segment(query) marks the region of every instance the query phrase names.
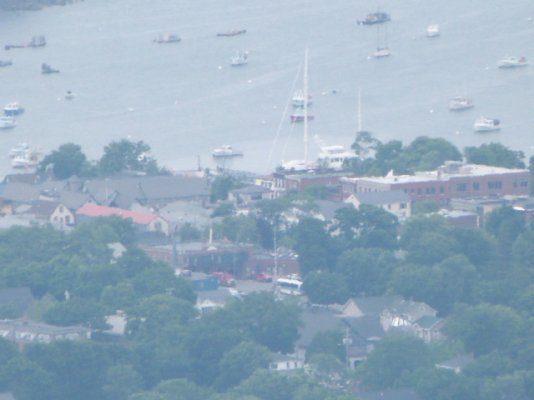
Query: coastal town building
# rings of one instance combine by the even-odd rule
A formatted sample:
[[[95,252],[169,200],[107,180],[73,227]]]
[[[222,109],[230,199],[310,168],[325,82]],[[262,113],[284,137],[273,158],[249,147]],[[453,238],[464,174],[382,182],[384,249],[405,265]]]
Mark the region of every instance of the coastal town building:
[[[395,175],[391,172],[386,177],[374,177],[342,178],[343,193],[348,197],[352,194],[371,192],[392,191],[401,190],[409,196],[411,202],[428,201],[434,201],[445,205],[453,198],[470,198],[495,196],[525,196],[530,193],[531,179],[530,172],[526,169],[511,169],[484,165],[466,164],[455,162],[448,162],[434,171],[419,172],[413,175]]]

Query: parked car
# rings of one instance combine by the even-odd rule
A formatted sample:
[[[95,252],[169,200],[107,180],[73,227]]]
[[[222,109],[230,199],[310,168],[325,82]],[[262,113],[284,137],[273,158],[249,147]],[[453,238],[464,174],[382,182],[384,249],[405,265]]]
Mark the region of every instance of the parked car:
[[[258,273],[254,279],[260,282],[272,282],[273,280],[273,279],[272,275],[265,273]]]
[[[218,280],[220,285],[222,286],[226,286],[230,287],[231,286],[235,286],[235,281],[234,277],[230,274],[226,272],[222,272],[218,271],[217,272],[213,272],[212,275],[215,276]]]

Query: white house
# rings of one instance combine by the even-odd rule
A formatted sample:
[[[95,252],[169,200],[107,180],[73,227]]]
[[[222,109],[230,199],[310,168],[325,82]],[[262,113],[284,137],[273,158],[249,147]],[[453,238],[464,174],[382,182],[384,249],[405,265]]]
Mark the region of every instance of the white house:
[[[300,358],[295,355],[289,354],[284,354],[276,353],[272,355],[272,360],[269,366],[269,370],[282,371],[290,371],[304,368],[304,361]]]
[[[350,194],[344,201],[351,204],[356,208],[358,208],[363,204],[379,207],[393,214],[402,220],[409,218],[411,215],[411,202],[408,194],[401,190],[395,190],[391,191],[359,192]]]

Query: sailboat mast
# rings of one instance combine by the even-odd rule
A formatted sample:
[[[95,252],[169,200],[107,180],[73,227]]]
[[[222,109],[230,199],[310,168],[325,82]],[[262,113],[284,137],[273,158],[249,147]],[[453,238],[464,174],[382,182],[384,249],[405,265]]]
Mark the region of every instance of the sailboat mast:
[[[361,132],[362,130],[362,118],[361,99],[361,90],[358,90],[358,105],[357,124],[357,132]]]
[[[303,140],[304,144],[304,161],[307,162],[308,160],[308,48],[306,48],[305,51],[304,69],[303,78],[303,85],[304,107],[304,136]]]

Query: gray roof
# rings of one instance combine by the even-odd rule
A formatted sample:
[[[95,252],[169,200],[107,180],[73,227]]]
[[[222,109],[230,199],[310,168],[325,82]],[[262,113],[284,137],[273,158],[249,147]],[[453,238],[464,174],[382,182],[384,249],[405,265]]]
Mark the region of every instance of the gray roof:
[[[215,303],[225,304],[227,302],[231,299],[237,297],[229,288],[224,287],[220,287],[216,290],[199,291],[195,294],[197,294],[197,302],[201,302],[206,300],[211,301]],[[234,290],[235,293],[235,289]]]
[[[22,287],[18,288],[8,288],[0,289],[0,306],[14,307],[20,315],[25,314],[30,305],[33,303],[34,299],[30,289],[27,287]]]
[[[236,194],[249,194],[266,193],[271,191],[267,188],[262,186],[256,185],[247,185],[247,186],[240,188],[233,189],[229,192]]]
[[[429,329],[435,327],[439,324],[444,321],[442,318],[439,318],[435,316],[423,316],[415,321],[415,325],[416,324],[422,328]]]
[[[393,191],[387,191],[367,192],[355,193],[354,195],[358,200],[362,204],[374,205],[376,206],[385,204],[402,203],[406,203],[410,201],[408,194],[401,190],[395,190]]]
[[[343,208],[353,208],[352,204],[323,200],[317,200],[316,203],[319,208],[320,213],[328,220],[332,220],[335,216],[336,211]]]
[[[314,308],[313,309],[307,308],[302,312],[302,324],[298,331],[300,336],[296,344],[297,347],[306,348],[309,346],[315,336],[319,333],[335,330],[342,330],[343,328],[342,320],[331,311],[323,308],[318,309]]]
[[[134,202],[138,202],[143,204],[164,203],[182,199],[207,198],[210,194],[210,184],[208,179],[193,177],[168,175],[170,176],[147,176],[110,179],[102,179],[87,181],[84,186],[84,190],[95,198],[99,204],[109,205],[111,198],[117,207],[129,209]]]
[[[0,195],[1,198],[7,200],[18,203],[24,203],[29,204],[39,199],[40,193],[40,189],[36,186],[23,183],[14,182],[5,185],[4,189]]]
[[[90,195],[86,193],[69,191],[62,182],[56,181],[48,181],[38,185],[33,185],[16,182],[6,184],[4,189],[0,196],[2,198],[17,203],[31,204],[44,199],[62,202],[68,209],[76,209],[90,200]]]
[[[375,338],[383,338],[386,334],[380,322],[380,315],[371,315],[355,318],[344,318],[343,321],[349,326],[352,333],[363,339],[367,340]]]
[[[75,333],[80,334],[85,334],[91,330],[82,326],[56,326],[38,322],[31,321],[26,319],[17,319],[15,320],[0,320],[0,330],[22,330],[38,334],[63,335]]]
[[[49,201],[39,200],[32,203],[32,207],[28,211],[28,213],[40,217],[49,218],[51,215],[57,208],[61,203],[56,201]]]

